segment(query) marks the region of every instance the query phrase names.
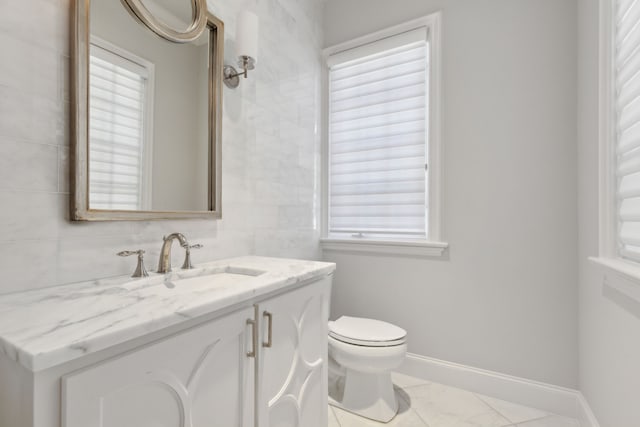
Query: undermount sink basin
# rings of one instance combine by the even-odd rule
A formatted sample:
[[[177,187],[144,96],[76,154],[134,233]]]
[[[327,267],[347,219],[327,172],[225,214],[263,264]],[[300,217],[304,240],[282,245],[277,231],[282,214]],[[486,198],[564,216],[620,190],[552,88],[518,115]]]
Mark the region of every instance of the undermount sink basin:
[[[265,271],[229,266],[222,268],[218,267],[176,271],[165,275],[164,279],[162,283],[169,289],[175,289],[177,288],[193,290],[202,288],[221,287],[232,286],[258,276],[264,273]]]

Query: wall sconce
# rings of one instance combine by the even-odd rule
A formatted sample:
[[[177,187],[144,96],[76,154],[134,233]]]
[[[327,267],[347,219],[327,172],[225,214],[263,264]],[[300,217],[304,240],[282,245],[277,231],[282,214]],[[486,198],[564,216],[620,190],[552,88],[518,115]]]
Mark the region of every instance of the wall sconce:
[[[227,87],[234,89],[238,87],[240,82],[239,76],[248,77],[248,71],[254,69],[257,62],[258,38],[258,18],[256,14],[248,11],[243,11],[238,15],[236,33],[236,52],[238,56],[238,64],[242,71],[238,72],[235,67],[229,65],[225,65],[223,70],[224,76],[224,82]]]

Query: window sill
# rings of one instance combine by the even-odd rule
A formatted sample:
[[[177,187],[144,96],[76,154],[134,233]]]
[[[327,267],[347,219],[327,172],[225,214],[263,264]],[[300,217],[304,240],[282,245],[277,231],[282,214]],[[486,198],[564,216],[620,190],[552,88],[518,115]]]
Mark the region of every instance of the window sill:
[[[415,241],[389,241],[324,238],[319,241],[324,252],[343,252],[373,254],[381,254],[399,256],[422,257],[442,257],[449,246],[447,242]]]
[[[602,268],[604,273],[603,284],[616,290],[634,300],[640,303],[640,267],[617,259],[597,257],[590,257],[589,260]]]

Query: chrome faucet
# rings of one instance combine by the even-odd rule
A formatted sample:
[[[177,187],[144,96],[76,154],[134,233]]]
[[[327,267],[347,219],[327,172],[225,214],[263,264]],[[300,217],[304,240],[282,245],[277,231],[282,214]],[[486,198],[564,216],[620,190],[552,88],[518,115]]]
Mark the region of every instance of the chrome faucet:
[[[161,250],[159,259],[159,263],[157,273],[167,273],[171,271],[171,249],[173,240],[177,239],[182,247],[186,250],[189,246],[188,242],[184,235],[180,233],[173,233],[163,238],[163,244]]]

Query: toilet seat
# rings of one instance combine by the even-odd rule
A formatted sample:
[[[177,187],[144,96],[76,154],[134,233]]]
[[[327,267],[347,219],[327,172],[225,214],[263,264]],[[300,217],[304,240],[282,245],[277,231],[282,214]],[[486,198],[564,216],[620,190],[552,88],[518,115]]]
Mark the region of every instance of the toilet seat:
[[[335,321],[329,323],[329,336],[339,341],[349,344],[368,347],[388,347],[401,345],[405,343],[407,334],[405,330],[389,323],[373,319],[343,316]]]

